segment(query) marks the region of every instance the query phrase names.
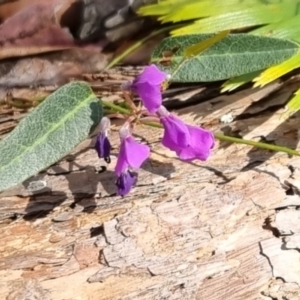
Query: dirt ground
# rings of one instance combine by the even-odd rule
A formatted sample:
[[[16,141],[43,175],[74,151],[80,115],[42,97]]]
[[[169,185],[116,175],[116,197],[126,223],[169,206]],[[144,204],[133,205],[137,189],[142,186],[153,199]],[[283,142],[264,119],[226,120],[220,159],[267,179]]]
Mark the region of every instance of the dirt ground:
[[[135,137],[152,148],[151,158],[139,172],[138,184],[129,195],[123,198],[116,196],[114,166],[118,149],[118,126],[114,124],[111,135],[113,150],[112,161],[105,172],[97,172],[105,163],[99,160],[93,148],[94,140],[90,139],[78,146],[68,157],[26,182],[1,194],[0,211],[0,299],[15,300],[48,299],[59,300],[168,299],[231,300],[260,299],[293,300],[300,299],[300,197],[300,157],[290,157],[286,154],[254,149],[246,145],[217,142],[210,159],[206,162],[183,163],[160,144],[161,130],[148,127],[138,127]],[[300,120],[296,115],[287,120],[280,119],[286,102],[300,84],[294,79],[284,83],[276,82],[262,89],[245,89],[230,94],[218,95],[213,85],[201,85],[167,94],[165,105],[176,108],[175,112],[187,122],[198,124],[220,133],[273,143],[298,149]],[[17,122],[21,115],[15,112],[9,115],[7,111],[0,114],[0,133],[5,134]]]

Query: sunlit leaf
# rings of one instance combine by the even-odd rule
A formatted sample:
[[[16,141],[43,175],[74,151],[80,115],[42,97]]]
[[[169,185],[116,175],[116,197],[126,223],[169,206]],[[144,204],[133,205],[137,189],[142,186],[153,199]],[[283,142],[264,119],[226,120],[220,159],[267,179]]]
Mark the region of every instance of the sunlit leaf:
[[[201,19],[196,21],[192,24],[176,30],[172,31],[172,35],[178,35],[200,33],[205,33],[214,32],[222,30],[227,30],[236,29],[255,26],[266,24],[272,22],[278,22],[287,18],[292,17],[294,13],[295,5],[287,5],[280,4],[276,5],[256,5],[252,7],[246,9],[236,10],[229,10],[225,13],[210,17]]]
[[[300,110],[300,89],[295,92],[295,96],[290,100],[286,107],[286,111],[282,114],[282,118],[287,118],[291,115],[295,113]]]
[[[262,73],[252,81],[255,81],[254,87],[260,86],[263,86],[277,79],[283,75],[299,67],[300,67],[300,52],[298,52],[298,53],[289,59],[278,65],[271,67]]]
[[[300,15],[296,15],[296,16],[284,20],[280,22],[274,23],[251,31],[251,34],[261,35],[268,36],[285,39],[289,39],[297,41],[300,41]]]
[[[165,15],[171,12],[178,7],[180,7],[188,1],[185,0],[170,0],[166,1],[160,1],[156,4],[144,6],[139,9],[138,12],[140,15],[149,16]],[[197,1],[195,0],[188,0],[191,2]]]
[[[257,0],[249,0],[246,2],[241,2],[237,0],[228,0],[223,2],[219,1],[218,2],[209,0],[207,1],[195,1],[181,5],[173,6],[171,11],[169,6],[169,11],[159,18],[162,22],[177,22],[187,20],[197,19],[205,17],[215,16],[230,12],[231,11],[236,11],[245,9],[249,8],[255,4],[257,4]]]
[[[221,92],[223,92],[232,91],[245,84],[250,82],[261,73],[261,70],[257,71],[255,71],[251,73],[241,75],[230,79],[223,84]]]
[[[186,58],[190,58],[198,55],[209,48],[210,47],[224,38],[229,34],[229,31],[223,31],[207,39],[196,44],[190,46],[184,49],[184,57]]]
[[[178,68],[178,64],[182,62],[185,48],[203,41],[212,36],[208,34],[201,34],[197,35],[191,35],[166,38],[154,51],[152,57],[152,61],[167,72],[171,74],[176,68],[176,72],[172,77],[171,81],[186,82],[213,81],[226,79],[257,71],[279,63],[289,58],[297,52],[298,46],[296,43],[284,40],[265,37],[254,36],[245,34],[234,34],[229,35],[211,47],[201,54],[185,61]],[[180,48],[171,58],[167,65],[163,63],[164,53],[178,47]]]
[[[73,148],[87,137],[99,122],[102,116],[102,105],[87,84],[82,82],[73,82],[62,87],[48,97],[31,113],[24,118],[19,124],[5,139],[0,142],[0,192],[24,181],[57,161],[70,152]]]

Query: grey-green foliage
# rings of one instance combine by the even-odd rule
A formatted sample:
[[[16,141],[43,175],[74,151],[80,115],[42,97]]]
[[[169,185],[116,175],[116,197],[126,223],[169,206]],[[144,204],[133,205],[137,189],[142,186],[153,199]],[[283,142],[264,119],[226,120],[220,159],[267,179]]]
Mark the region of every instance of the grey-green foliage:
[[[87,137],[99,122],[102,116],[102,106],[98,99],[88,85],[82,82],[72,82],[62,87],[48,97],[31,113],[22,120],[19,124],[0,144],[0,192],[23,181],[56,162],[73,149],[73,148]]]
[[[205,82],[222,80],[264,69],[271,66],[282,62],[296,54],[299,47],[297,43],[290,41],[281,39],[245,34],[231,34],[226,37],[202,53],[184,62],[180,67],[171,80],[175,82]],[[156,63],[159,67],[171,74],[183,57],[183,50],[187,47],[200,42],[212,36],[211,34],[194,34],[192,35],[178,36],[166,38],[162,42],[155,50],[152,55],[152,62]],[[174,49],[178,49],[172,57],[170,66],[164,66],[159,63],[163,57],[165,51],[171,51]]]

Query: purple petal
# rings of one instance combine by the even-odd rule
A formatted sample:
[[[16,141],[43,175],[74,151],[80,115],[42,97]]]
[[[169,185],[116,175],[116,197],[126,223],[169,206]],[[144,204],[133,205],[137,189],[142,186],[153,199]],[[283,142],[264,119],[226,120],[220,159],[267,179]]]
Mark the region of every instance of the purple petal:
[[[165,130],[164,131],[164,135],[162,139],[162,143],[163,145],[171,150],[175,151],[179,151],[183,148],[187,147],[188,146],[190,142],[190,138],[188,129],[184,122],[182,121],[178,118],[171,114],[167,117],[165,117],[161,118],[161,122],[163,125]]]
[[[191,160],[195,159],[199,159],[203,161],[207,160],[209,156],[211,151],[209,151],[213,148],[214,144],[214,137],[212,133],[212,132],[206,130],[200,127],[193,126],[189,125],[187,125],[190,135],[190,145],[187,147],[181,150],[177,153],[179,157],[183,160],[191,161]]]
[[[124,171],[128,169],[128,165],[129,166],[127,161],[127,157],[126,153],[124,140],[122,140],[120,148],[120,150],[117,161],[115,168],[115,171],[118,176],[120,176]]]
[[[128,137],[122,140],[120,151],[115,169],[116,172],[119,177],[121,173],[122,173],[128,169],[128,167],[135,169],[138,169],[142,164],[149,156],[150,154],[150,150],[148,146],[140,144],[134,140],[131,136],[128,136]]]
[[[100,124],[100,132],[107,133],[110,128],[111,122],[109,118],[105,116],[101,119]]]
[[[152,85],[159,85],[163,82],[164,82],[167,76],[167,74],[166,73],[159,70],[156,66],[157,65],[152,64],[152,65],[145,67],[142,73],[136,77],[136,78],[133,82],[133,86],[137,84],[139,84],[147,82]]]
[[[134,169],[139,169],[142,164],[150,155],[150,150],[148,146],[144,145],[141,144],[137,142],[131,137],[127,137],[124,142],[125,144],[125,149],[127,161],[129,166]]]
[[[98,154],[99,159],[100,158],[104,158],[109,164],[110,160],[110,157],[111,145],[109,140],[105,134],[104,133],[100,133],[97,137],[95,148]]]
[[[162,103],[162,98],[161,89],[160,85],[153,85],[147,82],[139,84],[136,88],[134,86],[133,88],[133,92],[137,94],[141,99],[143,103],[143,104],[150,113],[155,113]]]
[[[137,176],[135,173],[129,171],[122,173],[118,178],[116,183],[118,190],[118,195],[124,196],[129,193],[132,187],[136,182],[137,180]]]

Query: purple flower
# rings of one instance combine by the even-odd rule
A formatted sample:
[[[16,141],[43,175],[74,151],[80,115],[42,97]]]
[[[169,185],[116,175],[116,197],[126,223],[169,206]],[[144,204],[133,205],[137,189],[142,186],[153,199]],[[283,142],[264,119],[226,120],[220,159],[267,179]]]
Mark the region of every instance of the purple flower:
[[[116,183],[118,190],[118,195],[124,196],[130,192],[132,186],[136,183],[137,179],[137,175],[134,173],[128,170],[126,171],[128,172],[123,172],[118,178]]]
[[[117,184],[119,190],[119,194],[123,196],[129,192],[133,184],[135,183],[137,176],[132,173],[129,169],[138,169],[142,164],[150,155],[150,150],[148,146],[140,144],[134,140],[130,133],[129,129],[129,125],[127,122],[120,130],[121,145],[115,169],[115,171],[118,177]]]
[[[99,158],[104,158],[104,160],[108,163],[110,163],[110,154],[111,146],[110,142],[108,138],[108,131],[110,127],[110,119],[106,117],[104,117],[101,119],[100,126],[100,132],[97,137],[95,147],[96,150]]]
[[[138,76],[134,80],[131,85],[131,90],[135,93],[140,97],[143,104],[150,113],[155,113],[160,106],[162,102],[162,98],[161,87],[162,83],[166,80],[167,74],[161,71],[153,64],[145,68],[144,71]]]
[[[170,114],[165,107],[161,106],[158,111],[158,114],[165,130],[164,135],[162,139],[162,144],[171,150],[176,152],[180,159],[190,161],[197,159],[204,161],[209,157],[210,151],[214,145],[214,137],[212,132],[206,130],[200,127],[188,125],[174,115]]]

